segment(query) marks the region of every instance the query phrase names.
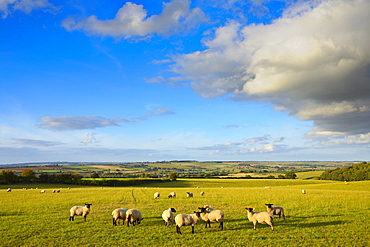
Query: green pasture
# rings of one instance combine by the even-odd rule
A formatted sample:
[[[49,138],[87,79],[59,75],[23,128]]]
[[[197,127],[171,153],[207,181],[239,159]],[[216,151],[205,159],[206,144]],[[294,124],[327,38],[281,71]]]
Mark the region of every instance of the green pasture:
[[[207,246],[366,246],[370,243],[368,214],[370,197],[370,181],[350,183],[312,180],[224,179],[183,179],[176,181],[147,186],[129,187],[72,187],[68,190],[66,185],[22,185],[14,186],[0,185],[0,236],[1,246]],[[202,221],[195,227],[195,234],[191,234],[191,227],[182,227],[182,235],[176,234],[175,226],[165,227],[161,218],[163,210],[173,207],[180,213],[191,213],[199,207],[206,204],[225,211],[225,228],[221,231],[214,222],[209,230]],[[256,232],[248,220],[244,208],[248,206],[255,207],[257,211],[266,211],[265,203],[272,203],[284,207],[287,215],[285,221],[276,217],[274,221],[275,232],[269,226],[258,224]],[[112,226],[111,213],[115,208],[135,208],[142,212],[144,219],[140,225],[134,227],[121,226]],[[68,221],[70,207],[83,204],[92,202],[91,211],[85,223],[82,217],[76,217],[74,222]],[[173,191],[177,193],[177,198],[170,199],[166,196]],[[152,195],[156,192],[161,192],[161,197],[155,200]],[[186,198],[186,191],[195,193],[193,198]],[[51,193],[52,189],[62,188],[60,193]],[[12,192],[5,192],[8,187],[13,188]],[[46,193],[40,194],[40,189],[46,189]],[[301,193],[302,188],[306,190],[306,194]],[[199,191],[204,191],[205,195],[201,196]],[[24,186],[32,189],[24,190]]]

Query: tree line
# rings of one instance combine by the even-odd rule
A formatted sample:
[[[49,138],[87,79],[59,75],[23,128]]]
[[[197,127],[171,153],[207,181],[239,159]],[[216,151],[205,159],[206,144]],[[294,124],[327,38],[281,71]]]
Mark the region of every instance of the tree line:
[[[89,185],[92,186],[131,186],[136,185],[158,183],[167,182],[172,180],[176,180],[176,174],[170,174],[169,179],[138,179],[118,180],[110,179],[88,180],[84,180],[82,176],[76,173],[72,174],[73,173],[48,174],[44,173],[37,176],[32,169],[28,169],[23,171],[19,176],[14,171],[10,170],[5,170],[0,173],[0,184],[6,184],[29,183],[38,183],[61,184]]]
[[[320,180],[325,180],[346,181],[355,181],[370,180],[370,163],[366,162],[361,163],[342,168],[338,168],[331,170],[326,171],[321,174],[318,178]]]

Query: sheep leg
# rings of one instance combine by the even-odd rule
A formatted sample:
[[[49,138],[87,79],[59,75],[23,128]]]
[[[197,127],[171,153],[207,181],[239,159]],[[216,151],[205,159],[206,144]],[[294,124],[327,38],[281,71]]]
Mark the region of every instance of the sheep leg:
[[[131,216],[130,214],[127,218],[127,226],[128,228],[131,220]]]
[[[194,226],[192,226],[192,234],[194,234]]]
[[[256,226],[257,222],[252,223],[254,224],[254,230],[256,230]]]
[[[223,229],[223,222],[220,222],[219,229],[220,227],[222,231]]]
[[[116,226],[117,224],[115,219],[113,217],[113,225]]]
[[[180,230],[180,227],[176,225],[176,231],[178,234],[182,234]]]
[[[84,217],[84,221],[86,222],[86,214]]]

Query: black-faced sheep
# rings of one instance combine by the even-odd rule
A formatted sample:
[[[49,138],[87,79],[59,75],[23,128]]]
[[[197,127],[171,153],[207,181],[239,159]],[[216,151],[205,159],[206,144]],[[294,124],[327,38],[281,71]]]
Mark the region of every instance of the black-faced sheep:
[[[84,218],[85,223],[86,221],[86,217],[90,212],[90,206],[93,204],[90,204],[86,203],[85,206],[73,206],[70,210],[70,216],[69,220],[72,221],[74,221],[74,216],[83,216]]]
[[[176,227],[176,231],[178,234],[182,234],[180,230],[181,227],[183,226],[187,226],[191,225],[192,227],[192,232],[194,235],[194,226],[199,222],[200,218],[200,212],[198,212],[194,211],[194,214],[178,214],[175,218]]]
[[[187,197],[193,197],[193,193],[191,192],[185,192],[187,193]]]
[[[8,187],[7,192],[11,192],[12,190],[13,189],[9,188]]]
[[[304,188],[302,191],[302,194],[306,194],[306,190]]]
[[[201,191],[200,194],[202,196],[206,193],[203,191]]]
[[[160,197],[160,193],[159,192],[155,192],[157,193],[154,193],[154,199],[158,199]]]
[[[169,192],[168,198],[176,198],[176,193],[175,192],[171,192],[170,194]]]
[[[143,219],[141,212],[135,209],[128,209],[126,212],[127,226],[129,227],[130,222],[133,226],[140,224]]]
[[[256,229],[256,224],[258,223],[265,224],[263,223],[270,225],[272,230],[274,230],[273,220],[273,216],[271,213],[267,212],[253,212],[253,210],[255,209],[246,207],[248,218],[249,221],[253,222],[254,228],[255,231]]]
[[[174,219],[174,213],[177,211],[173,208],[170,208],[166,210],[162,213],[162,217],[165,222],[165,226],[169,226],[173,224],[172,223]]]
[[[209,229],[211,227],[210,224],[212,222],[216,222],[220,223],[219,228],[223,229],[224,221],[224,212],[220,210],[210,210],[208,209],[212,207],[201,207],[203,208],[198,208],[200,209],[200,213],[202,220],[204,220],[206,223],[205,229],[208,225]]]
[[[265,204],[267,207],[267,211],[272,214],[274,215],[278,215],[280,219],[281,215],[285,221],[285,217],[284,210],[283,208],[279,206],[271,207],[273,204]]]
[[[126,215],[127,209],[116,209],[112,211],[113,225],[116,226],[117,226],[117,221],[119,224],[119,219],[123,220],[122,221],[122,223],[123,225],[126,219]]]

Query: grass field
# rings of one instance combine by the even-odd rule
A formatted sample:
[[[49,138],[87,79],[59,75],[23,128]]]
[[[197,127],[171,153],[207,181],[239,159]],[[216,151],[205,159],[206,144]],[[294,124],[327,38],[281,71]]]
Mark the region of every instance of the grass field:
[[[24,190],[25,185],[11,186],[12,192],[6,193],[7,186],[0,186],[0,232],[0,246],[175,246],[366,246],[370,243],[368,214],[370,198],[370,181],[349,183],[312,180],[274,180],[194,179],[182,180],[142,187],[103,188],[99,187],[71,187],[56,185],[32,185],[33,190]],[[191,227],[182,227],[182,235],[176,234],[175,226],[165,227],[160,215],[164,210],[173,207],[180,213],[191,213],[199,207],[206,204],[225,211],[225,227],[223,231],[219,230],[214,222],[211,229],[205,228],[205,223],[201,221],[195,228],[195,234],[191,234]],[[259,224],[254,232],[252,223],[247,220],[245,206],[255,207],[257,211],[266,211],[265,202],[285,207],[287,217],[285,221],[276,217],[274,221],[275,232],[269,226]],[[142,212],[144,219],[140,226],[112,226],[111,213],[114,208],[135,208]],[[70,206],[81,205],[92,202],[91,211],[85,223],[82,217],[76,217],[74,222],[68,221]],[[167,196],[170,191],[177,192],[177,198],[170,200]],[[152,196],[157,191],[161,193],[161,197],[155,201]],[[194,198],[186,198],[186,191],[194,192]],[[51,189],[62,188],[61,193],[51,193]],[[205,191],[205,196],[200,196],[199,191]],[[46,193],[41,194],[40,189],[46,189]],[[308,194],[301,194],[302,189],[306,190]]]

